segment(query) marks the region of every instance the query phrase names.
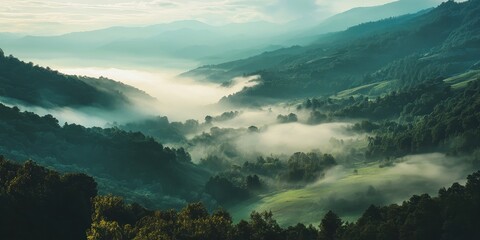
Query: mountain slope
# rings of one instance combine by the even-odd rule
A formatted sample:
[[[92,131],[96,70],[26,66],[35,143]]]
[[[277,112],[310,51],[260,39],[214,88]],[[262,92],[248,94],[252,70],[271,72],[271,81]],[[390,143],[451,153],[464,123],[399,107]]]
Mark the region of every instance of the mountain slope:
[[[400,0],[382,5],[370,7],[365,7],[355,8],[333,16],[327,19],[309,31],[320,33],[325,33],[329,32],[342,31],[359,24],[369,22],[376,21],[388,18],[401,16],[402,15],[415,13],[422,10],[434,7],[441,3],[441,0]]]
[[[209,176],[206,171],[190,162],[190,155],[182,149],[169,148],[138,132],[127,132],[114,128],[104,129],[96,127],[88,128],[74,124],[59,125],[58,120],[49,115],[42,117],[30,112],[23,112],[15,107],[11,108],[0,104],[0,154],[10,158],[22,160],[33,158],[45,165],[60,171],[68,172],[79,171],[93,175],[100,185],[99,190],[103,192],[111,192],[144,202],[151,206],[174,206],[185,199],[196,198],[196,194]]]
[[[261,104],[271,101],[279,101],[293,98],[334,94],[340,91],[370,83],[394,79],[399,79],[398,88],[467,71],[480,60],[478,56],[480,49],[478,41],[480,14],[479,1],[472,0],[464,3],[447,2],[430,11],[360,25],[338,33],[324,35],[314,44],[304,47],[295,47],[269,52],[250,58],[213,66],[204,66],[187,74],[215,81],[227,81],[234,76],[245,74],[258,74],[262,76],[260,84],[229,97],[226,101],[232,103]]]
[[[132,87],[105,78],[97,79],[85,77],[74,76],[62,74],[49,68],[45,68],[28,63],[23,62],[12,56],[4,56],[3,50],[0,53],[0,96],[4,101],[13,103],[18,102],[31,106],[37,106],[46,108],[69,107],[93,107],[105,110],[111,110],[132,104],[133,99],[153,100],[153,98],[141,91]]]

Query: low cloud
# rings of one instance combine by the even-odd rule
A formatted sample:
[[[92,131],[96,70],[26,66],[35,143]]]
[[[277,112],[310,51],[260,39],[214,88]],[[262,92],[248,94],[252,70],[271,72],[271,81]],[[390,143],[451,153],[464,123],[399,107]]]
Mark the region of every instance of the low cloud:
[[[332,152],[335,148],[331,140],[334,139],[341,139],[345,141],[365,138],[361,135],[353,135],[345,130],[349,123],[329,123],[317,125],[307,125],[299,123],[290,123],[288,124],[280,124],[269,126],[257,133],[252,133],[244,135],[237,139],[236,144],[241,151],[250,152],[258,152],[267,154],[271,153],[276,154],[285,154],[290,155],[299,151],[307,152],[315,149],[324,152]]]
[[[435,196],[441,187],[448,187],[454,182],[465,183],[465,176],[469,174],[470,169],[468,164],[460,158],[449,157],[439,153],[430,153],[432,154],[413,155],[404,157],[400,159],[396,159],[396,163],[391,167],[385,167],[371,173],[360,168],[357,174],[353,173],[352,168],[334,168],[328,171],[325,177],[307,188],[321,188],[323,187],[332,188],[328,195],[323,196],[317,203],[324,211],[333,210],[339,214],[345,216],[353,216],[361,214],[370,204],[383,205],[395,203],[400,203],[409,198],[413,195],[427,193]]]
[[[259,76],[241,77],[233,78],[231,86],[225,87],[212,83],[202,83],[186,78],[181,78],[177,77],[179,72],[175,70],[146,71],[114,68],[64,68],[59,71],[69,74],[85,75],[93,77],[105,76],[135,87],[144,91],[155,98],[159,101],[152,104],[143,102],[139,103],[138,108],[146,110],[146,114],[151,115],[159,115],[166,116],[175,121],[184,121],[188,119],[202,120],[207,115],[217,115],[226,110],[214,105],[223,97],[235,93],[246,87],[254,86]]]
[[[395,160],[394,166],[381,168],[376,164],[365,164],[357,163],[356,168],[339,166],[328,170],[325,176],[317,182],[300,189],[288,190],[265,196],[248,209],[259,211],[267,210],[272,212],[281,225],[287,226],[300,222],[317,225],[326,212],[331,210],[338,214],[344,221],[355,221],[371,204],[382,206],[396,203],[400,204],[412,196],[427,193],[433,196],[437,195],[439,188],[448,187],[455,182],[464,183],[466,176],[473,171],[468,163],[461,158],[448,157],[440,153],[414,155]],[[246,217],[247,212],[235,212],[239,215],[233,217]]]

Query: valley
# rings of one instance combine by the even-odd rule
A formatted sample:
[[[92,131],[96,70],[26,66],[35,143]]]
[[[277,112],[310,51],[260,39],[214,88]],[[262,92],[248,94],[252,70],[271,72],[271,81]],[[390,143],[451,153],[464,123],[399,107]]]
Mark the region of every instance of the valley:
[[[426,1],[399,0],[377,5],[358,7],[326,17],[304,16],[289,22],[256,21],[219,25],[189,20],[143,26],[122,26],[56,35],[38,36],[6,33],[0,35],[0,222],[0,230],[10,239],[31,239],[38,234],[43,239],[253,239],[322,239],[473,239],[480,235],[475,214],[479,209],[480,129],[480,1]],[[29,231],[17,231],[26,222],[33,222]],[[56,224],[72,231],[54,229]],[[79,218],[70,224],[66,219]]]

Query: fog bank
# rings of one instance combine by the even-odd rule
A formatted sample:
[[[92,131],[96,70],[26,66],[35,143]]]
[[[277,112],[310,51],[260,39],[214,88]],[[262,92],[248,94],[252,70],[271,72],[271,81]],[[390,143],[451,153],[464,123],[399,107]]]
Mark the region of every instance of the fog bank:
[[[450,157],[440,153],[430,153],[432,154],[413,155],[395,160],[394,166],[381,168],[378,164],[358,164],[357,168],[347,168],[340,166],[335,167],[326,172],[325,177],[316,182],[301,189],[289,190],[261,197],[254,202],[241,205],[230,209],[235,219],[247,218],[250,211],[272,211],[276,219],[283,225],[290,225],[300,223],[318,225],[322,217],[327,211],[332,210],[345,220],[354,221],[372,204],[380,206],[396,203],[400,204],[412,196],[427,193],[433,196],[437,195],[439,188],[448,187],[454,182],[465,183],[465,177],[473,171],[468,163],[461,158]]]
[[[244,77],[233,78],[231,86],[225,87],[212,83],[199,82],[191,79],[178,77],[179,70],[166,70],[148,71],[127,69],[109,68],[101,68],[89,67],[87,68],[61,68],[60,71],[68,74],[95,77],[106,77],[137,88],[156,98],[159,101],[153,106],[148,106],[150,115],[159,115],[166,116],[175,121],[184,121],[188,119],[194,119],[198,120],[202,119],[207,115],[215,115],[227,110],[214,105],[223,97],[237,92],[246,87],[251,87],[257,84],[258,76]],[[139,103],[140,107],[145,107],[143,103]]]

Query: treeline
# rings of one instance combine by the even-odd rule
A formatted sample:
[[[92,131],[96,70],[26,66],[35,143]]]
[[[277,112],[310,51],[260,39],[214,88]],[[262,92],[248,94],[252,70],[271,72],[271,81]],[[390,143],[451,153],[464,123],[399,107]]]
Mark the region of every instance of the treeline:
[[[37,165],[31,161],[26,162],[22,165],[11,162],[0,156],[0,234],[2,239],[28,240],[37,239],[73,239],[86,239],[86,230],[90,227],[93,208],[91,200],[97,195],[97,185],[93,178],[83,174],[67,174],[61,175],[57,172],[46,169]]]
[[[357,240],[416,240],[450,240],[468,240],[480,238],[480,220],[477,215],[480,210],[480,171],[468,176],[465,186],[455,183],[448,189],[440,189],[438,197],[431,197],[427,195],[414,196],[400,205],[395,204],[382,207],[370,206],[355,223],[344,222],[334,213],[330,211],[324,216],[319,216],[320,225],[316,226],[300,224],[284,228],[279,225],[271,212],[252,212],[248,220],[241,220],[235,223],[228,212],[220,209],[211,213],[200,203],[189,204],[181,210],[150,211],[137,204],[127,204],[121,198],[114,196],[97,196],[96,185],[92,178],[82,174],[70,174],[62,175],[39,166],[30,161],[20,165],[8,161],[0,157],[0,228],[2,236],[6,239],[28,240],[32,239],[47,240],[64,239],[114,240],[170,239],[187,240],[203,239],[236,240],[330,240],[334,239]]]
[[[118,91],[105,91],[97,88],[82,81],[80,77],[62,74],[49,68],[45,68],[35,65],[32,62],[26,63],[12,56],[4,56],[4,52],[0,50],[0,96],[8,98],[31,105],[49,108],[54,107],[85,107],[85,106],[109,109],[128,103],[127,97]]]
[[[348,119],[367,119],[355,124],[350,130],[373,134],[368,139],[368,148],[365,155],[369,158],[397,157],[410,154],[437,151],[447,152],[451,154],[469,154],[480,147],[478,141],[480,134],[478,127],[480,123],[480,117],[478,113],[480,108],[480,79],[465,82],[463,87],[453,89],[449,84],[442,82],[431,82],[404,89],[400,91],[394,91],[381,97],[370,99],[366,97],[353,97],[338,99],[326,98],[308,99],[297,106],[297,110],[310,112],[309,124],[315,124]]]
[[[50,115],[41,117],[33,113],[27,112],[22,112],[16,107],[11,108],[0,104],[0,151],[6,156],[17,159],[38,159],[41,163],[55,168],[62,171],[78,171],[85,172],[97,178],[114,183],[125,182],[122,186],[133,192],[139,188],[148,186],[150,190],[162,194],[171,194],[182,198],[195,199],[195,194],[208,178],[209,174],[204,170],[191,163],[191,156],[182,148],[177,149],[166,147],[152,139],[138,132],[128,132],[115,128],[88,128],[74,124],[65,124],[61,127],[57,120]],[[128,191],[117,189],[118,194],[129,195]],[[110,187],[109,183],[101,186]]]
[[[158,140],[164,143],[176,143],[186,141],[184,136],[188,133],[196,131],[200,128],[200,124],[195,120],[188,120],[184,123],[178,122],[170,122],[167,117],[163,117],[157,116],[159,117],[128,123],[123,125],[115,126],[126,131],[138,131],[153,137]]]
[[[451,90],[450,86],[441,81],[439,82],[432,82],[418,85],[414,87],[404,89],[400,91],[392,91],[384,96],[371,99],[367,97],[362,98],[358,96],[355,101],[351,100],[349,104],[338,110],[332,114],[336,117],[362,118],[376,121],[383,120],[395,120],[399,118],[405,121],[412,121],[417,116],[422,116],[431,113],[436,105],[443,100],[454,95]]]
[[[323,177],[325,172],[337,164],[334,157],[329,154],[320,154],[316,152],[305,153],[301,152],[297,152],[290,156],[287,161],[283,161],[278,158],[272,157],[259,157],[253,162],[246,161],[240,166],[230,164],[215,156],[210,156],[200,162],[200,166],[217,166],[219,173],[211,177],[206,184],[205,189],[206,193],[210,194],[216,201],[222,204],[232,204],[246,199],[264,191],[271,191],[276,188],[275,184],[284,186],[289,185],[296,186],[311,183]],[[274,183],[274,185],[265,183],[267,182]],[[211,167],[206,167],[210,169],[216,169]]]
[[[333,95],[341,91],[374,83],[380,83],[387,80],[395,82],[395,90],[445,78],[452,75],[469,71],[474,65],[478,70],[479,40],[479,15],[480,5],[477,0],[471,0],[460,3],[449,1],[434,9],[417,14],[398,17],[394,20],[388,19],[351,28],[345,31],[326,35],[310,46],[287,48],[232,62],[198,69],[198,74],[205,72],[214,72],[218,75],[241,74],[262,75],[259,84],[221,100],[226,103],[237,103],[247,105],[266,105],[270,103],[322,95],[323,96]]]
[[[404,201],[401,206],[395,204],[384,207],[371,206],[364,213],[355,223],[347,223],[330,232],[334,239],[364,240],[371,239],[422,239],[426,240],[431,239],[476,239],[480,237],[479,220],[476,213],[480,212],[480,171],[467,177],[467,182],[465,186],[455,183],[449,188],[443,188],[439,190],[438,197],[431,197],[426,194],[411,197],[408,201]]]
[[[400,120],[404,122],[412,122],[416,117],[430,114],[439,103],[457,94],[450,86],[442,81],[431,81],[433,82],[422,83],[412,87],[407,87],[397,91],[392,91],[381,96],[374,98],[360,95],[360,96],[336,99],[330,98],[317,98],[307,99],[295,107],[299,111],[310,111],[308,123],[315,124],[332,121],[339,119],[367,119],[371,121],[394,120]]]
[[[469,83],[464,89],[460,90],[455,94],[437,103],[431,112],[415,120],[410,123],[402,124],[391,122],[382,123],[375,132],[376,136],[369,139],[369,149],[367,153],[370,156],[395,156],[413,153],[425,152],[433,150],[446,150],[453,154],[464,153],[470,153],[480,147],[480,143],[477,141],[480,137],[480,131],[478,127],[480,123],[480,81],[477,80]]]
[[[159,116],[143,120],[120,125],[115,125],[113,126],[128,131],[138,131],[153,137],[163,143],[183,143],[187,142],[186,135],[195,134],[211,128],[213,123],[227,121],[237,117],[242,113],[237,111],[232,111],[228,112],[225,112],[217,116],[211,116],[209,115],[205,116],[203,123],[196,120],[190,119],[183,122],[170,122],[166,116],[161,117]]]

